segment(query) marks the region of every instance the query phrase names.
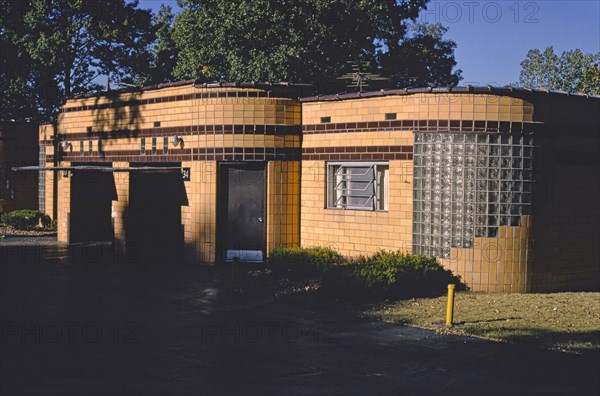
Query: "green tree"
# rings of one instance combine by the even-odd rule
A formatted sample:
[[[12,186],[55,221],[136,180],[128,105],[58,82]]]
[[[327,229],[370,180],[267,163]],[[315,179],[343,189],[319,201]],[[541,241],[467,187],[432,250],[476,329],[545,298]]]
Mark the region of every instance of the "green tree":
[[[152,19],[153,29],[156,36],[155,42],[150,46],[151,56],[151,61],[147,71],[141,73],[134,81],[137,85],[142,85],[155,84],[174,81],[176,78],[173,73],[176,65],[177,57],[177,50],[172,36],[173,28],[173,24],[175,16],[171,6],[162,4],[159,11]]]
[[[151,55],[148,48],[154,40],[150,11],[137,9],[137,0],[129,3],[124,0],[39,0],[17,1],[2,0],[2,67],[7,66],[7,72],[2,71],[2,109],[17,118],[28,118],[38,120],[50,120],[56,113],[58,106],[63,98],[99,88],[94,81],[99,75],[108,75],[118,79],[133,78],[151,65]],[[15,56],[7,59],[3,48],[11,49]],[[28,106],[17,106],[27,98]],[[23,86],[30,89],[20,91]]]
[[[575,90],[579,92],[585,92],[589,94],[593,94],[600,95],[600,68],[597,62],[596,64],[586,68],[581,79],[576,84]]]
[[[37,112],[36,93],[40,87],[35,84],[41,78],[37,75],[44,71],[37,68],[28,67],[34,63],[30,55],[19,43],[19,39],[24,34],[25,28],[23,21],[24,13],[29,10],[29,3],[23,2],[0,0],[0,104],[1,108],[0,119],[23,119]]]
[[[570,92],[582,92],[590,94],[600,94],[600,81],[598,67],[600,60],[600,53],[583,53],[580,49],[576,49],[563,52],[559,57],[554,51],[553,47],[548,47],[542,52],[538,49],[530,50],[521,64],[522,69],[520,74],[519,85],[528,88],[544,88],[552,90],[560,90]]]
[[[303,0],[241,0],[234,2],[223,0],[180,0],[183,12],[175,19],[173,37],[179,53],[175,73],[178,78],[198,78],[204,81],[290,81],[312,83],[322,92],[338,89],[331,83],[345,71],[347,61],[360,59],[364,64],[371,65],[369,72],[379,72],[381,64],[382,55],[397,48],[406,36],[407,22],[414,21],[429,0],[398,1],[394,0]],[[393,74],[399,73],[410,60],[408,52],[396,51],[394,61],[386,62],[386,71]],[[435,80],[428,80],[424,75],[423,83],[447,80],[446,76],[435,76]],[[425,44],[439,45],[434,37]]]
[[[393,86],[402,87],[445,86],[456,86],[462,78],[460,69],[453,71],[456,65],[454,54],[456,43],[451,40],[444,40],[443,36],[448,29],[439,24],[427,24],[422,23],[412,25],[406,38],[392,48],[386,53],[381,55],[382,73],[391,77]]]

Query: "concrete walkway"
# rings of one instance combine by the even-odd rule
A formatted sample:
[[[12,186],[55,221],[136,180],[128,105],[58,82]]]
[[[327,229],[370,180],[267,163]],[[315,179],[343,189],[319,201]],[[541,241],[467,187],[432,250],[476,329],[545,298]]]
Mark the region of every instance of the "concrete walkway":
[[[317,308],[309,309],[264,298],[241,295],[228,290],[226,280],[211,268],[148,268],[115,264],[113,255],[107,247],[81,246],[74,248],[48,241],[43,244],[0,244],[0,309],[2,326],[0,394],[275,394],[408,394],[473,395],[490,394],[597,395],[600,389],[598,375],[600,367],[598,353],[585,356],[542,350],[533,345],[509,345],[456,336],[437,335],[429,331],[353,318],[347,314]]]

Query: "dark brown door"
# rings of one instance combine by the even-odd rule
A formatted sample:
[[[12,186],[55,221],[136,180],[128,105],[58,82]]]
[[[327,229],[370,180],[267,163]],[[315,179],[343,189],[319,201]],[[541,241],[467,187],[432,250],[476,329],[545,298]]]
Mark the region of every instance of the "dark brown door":
[[[252,163],[222,163],[219,167],[219,207],[218,216],[219,248],[222,261],[232,261],[234,257],[238,257],[241,262],[262,262],[265,255],[266,222],[265,197],[265,162]]]

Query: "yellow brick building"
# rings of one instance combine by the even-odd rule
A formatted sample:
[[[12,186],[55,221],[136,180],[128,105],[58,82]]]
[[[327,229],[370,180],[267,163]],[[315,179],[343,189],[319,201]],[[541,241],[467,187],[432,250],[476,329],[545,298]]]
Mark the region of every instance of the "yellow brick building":
[[[63,105],[57,123],[40,127],[40,145],[46,161],[45,183],[46,213],[56,212],[60,241],[113,240],[128,260],[143,262],[150,259],[212,263],[231,260],[260,261],[277,246],[330,246],[347,255],[368,254],[383,249],[433,255],[458,274],[474,290],[517,292],[598,288],[598,220],[599,216],[598,165],[599,97],[505,88],[464,88],[391,90],[366,93],[307,97],[307,85],[242,83],[200,84],[188,81],[145,88],[135,92],[118,92],[70,99]]]

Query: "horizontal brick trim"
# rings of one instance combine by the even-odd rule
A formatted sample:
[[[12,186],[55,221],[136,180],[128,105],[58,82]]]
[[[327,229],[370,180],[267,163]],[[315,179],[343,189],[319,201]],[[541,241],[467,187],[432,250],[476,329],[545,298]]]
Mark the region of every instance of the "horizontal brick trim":
[[[328,147],[306,148],[302,149],[302,160],[391,160],[412,160],[413,156],[412,152],[413,150],[412,146],[347,146],[345,147]]]
[[[181,95],[175,95],[156,98],[142,99],[137,99],[126,101],[119,101],[107,103],[72,107],[59,109],[59,113],[64,113],[93,110],[123,108],[123,107],[162,103],[166,103],[180,101],[184,101],[196,99],[217,98],[277,98],[282,99],[290,97],[297,97],[297,94],[293,93],[287,94],[283,91],[279,92],[263,91],[247,91],[241,90],[239,91],[219,91],[203,92]]]
[[[157,154],[151,154],[150,150],[146,150],[146,154],[140,154],[140,150],[118,150],[102,152],[103,153],[93,152],[91,156],[88,152],[84,152],[83,156],[78,153],[69,153],[60,155],[60,161],[77,162],[143,162],[196,161],[213,161],[226,160],[237,161],[260,160],[279,160],[284,161],[297,160],[301,160],[301,150],[298,148],[257,148],[235,147],[217,147],[215,148],[201,148],[170,150],[169,154],[163,154],[161,150],[158,150]],[[47,163],[51,163],[55,160],[53,155],[48,155],[46,159]]]
[[[477,120],[395,120],[393,121],[378,121],[343,123],[333,123],[313,124],[303,125],[302,130],[302,134],[341,133],[382,131],[395,130],[405,130],[423,132],[457,132],[490,133],[532,133],[538,124],[531,123]]]
[[[118,130],[107,132],[86,132],[78,133],[58,134],[59,138],[70,140],[102,139],[119,138],[144,137],[165,136],[176,134],[182,136],[197,134],[246,134],[269,135],[285,136],[286,135],[301,135],[301,125],[252,125],[238,124],[236,125],[203,125],[168,127],[162,127],[131,130]]]

